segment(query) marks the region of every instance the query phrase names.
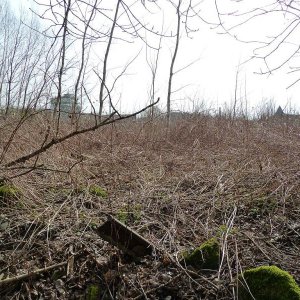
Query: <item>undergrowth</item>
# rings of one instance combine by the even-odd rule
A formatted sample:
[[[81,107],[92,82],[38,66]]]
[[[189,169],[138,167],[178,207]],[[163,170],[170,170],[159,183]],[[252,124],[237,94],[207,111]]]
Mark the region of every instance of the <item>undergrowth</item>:
[[[13,201],[1,208],[0,225],[0,278],[13,277],[28,271],[67,261],[69,270],[59,279],[52,279],[49,273],[28,282],[0,291],[1,299],[18,299],[38,296],[43,298],[52,297],[63,299],[86,297],[97,292],[92,288],[88,288],[92,282],[96,282],[102,297],[111,297],[116,299],[143,298],[145,294],[152,299],[237,299],[235,282],[238,275],[250,267],[274,264],[291,273],[298,284],[300,279],[299,234],[300,193],[299,168],[300,143],[299,136],[300,125],[296,122],[234,120],[204,116],[196,116],[190,119],[176,120],[167,131],[163,121],[148,122],[125,122],[96,131],[75,137],[41,154],[35,168],[22,176],[16,176],[24,171],[23,167],[3,169],[2,177],[11,179],[11,184],[22,192],[22,206]],[[109,213],[142,235],[160,250],[155,257],[145,259],[138,263],[129,261],[117,248],[102,240],[97,234],[96,227],[107,219]],[[218,265],[211,270],[198,271],[193,265],[180,264],[179,253],[194,249],[215,235],[219,243]],[[37,133],[47,123],[43,119],[30,122],[18,132],[6,160],[11,161],[29,152],[33,146],[42,144],[43,140]],[[3,133],[0,146],[4,146],[7,139]],[[89,192],[75,192],[79,187],[83,187]],[[74,260],[72,273],[69,265],[73,254]],[[34,160],[26,163],[34,164]]]

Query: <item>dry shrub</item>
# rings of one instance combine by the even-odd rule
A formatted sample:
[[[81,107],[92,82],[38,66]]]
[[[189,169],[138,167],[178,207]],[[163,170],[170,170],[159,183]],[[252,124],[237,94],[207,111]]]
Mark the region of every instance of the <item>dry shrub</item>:
[[[39,266],[42,260],[50,262],[66,259],[66,249],[73,243],[78,251],[83,248],[97,257],[110,257],[111,247],[99,239],[91,229],[91,224],[96,224],[105,219],[104,213],[111,213],[116,216],[125,210],[134,211],[139,207],[139,217],[130,225],[164,251],[168,252],[174,260],[181,251],[196,247],[209,238],[217,237],[221,245],[221,260],[218,272],[191,277],[177,265],[171,267],[152,262],[127,268],[126,263],[121,271],[125,276],[112,292],[120,297],[129,298],[141,294],[141,285],[158,297],[165,293],[164,289],[154,289],[160,282],[163,274],[180,275],[181,290],[176,290],[176,280],[167,293],[177,293],[178,297],[195,299],[201,294],[203,299],[231,299],[235,297],[234,278],[245,268],[270,263],[279,265],[300,280],[299,240],[300,228],[298,221],[299,209],[299,133],[300,123],[296,121],[273,120],[261,121],[240,119],[233,121],[222,117],[196,116],[189,119],[175,120],[167,130],[164,120],[147,121],[143,120],[121,122],[104,127],[99,130],[74,137],[40,155],[38,163],[40,167],[25,175],[11,180],[23,193],[22,205],[3,209],[2,214],[11,220],[7,229],[0,234],[3,241],[12,245],[9,249],[0,249],[3,259],[0,265],[6,275],[14,276],[18,270],[27,268],[28,260]],[[27,153],[42,142],[41,132],[47,128],[47,121],[39,116],[29,121],[18,133],[6,158],[9,161]],[[87,193],[79,193],[80,189],[96,184],[108,192],[109,200]],[[14,123],[7,120],[1,127],[2,132],[1,147],[9,137],[5,135]],[[4,176],[14,176],[23,169],[4,170]],[[20,231],[24,224],[35,224],[33,229]],[[70,130],[69,124],[65,124],[63,132]],[[90,276],[88,272],[83,275],[88,282]],[[217,282],[223,283],[215,290]],[[66,291],[72,293],[67,284]],[[139,276],[133,277],[135,271]]]

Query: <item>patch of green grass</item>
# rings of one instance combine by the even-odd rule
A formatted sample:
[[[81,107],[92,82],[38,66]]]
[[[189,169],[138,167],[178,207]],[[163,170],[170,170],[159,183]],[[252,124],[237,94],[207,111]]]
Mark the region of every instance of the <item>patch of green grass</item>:
[[[300,300],[300,289],[292,276],[288,272],[284,271],[279,268],[275,266],[263,266],[247,270],[241,275],[238,276],[238,294],[240,300],[250,300],[254,299],[259,300]]]
[[[100,299],[100,289],[99,285],[93,284],[92,284],[88,286],[86,292],[86,298],[84,299],[89,300],[96,300]]]
[[[238,229],[235,227],[233,227],[229,229],[227,225],[225,224],[222,225],[221,224],[217,230],[217,237],[220,237],[227,232],[230,235],[234,235],[238,233]]]
[[[20,195],[21,197],[21,193],[15,186],[8,184],[2,184],[4,185],[0,185],[0,206],[8,207],[12,204],[15,208],[22,209],[24,208],[24,204],[21,200]]]
[[[104,198],[107,198],[108,196],[108,195],[107,191],[100,187],[101,186],[95,185],[93,185],[89,187],[88,192],[93,195]]]
[[[0,186],[0,203],[1,201],[3,205],[8,205],[9,202],[13,200],[17,200],[20,196],[21,193],[20,192],[17,188],[11,185],[7,185],[5,184]],[[20,205],[21,204],[15,203],[16,205]],[[21,206],[20,208],[22,208]]]
[[[132,206],[126,205],[125,207],[120,209],[117,213],[117,219],[121,222],[125,224],[131,223],[135,223],[141,220],[141,207],[140,205],[136,205]]]
[[[18,196],[20,192],[19,191],[16,187],[9,185],[3,185],[1,186],[0,187],[0,197],[14,197]]]
[[[70,190],[74,193],[79,194],[89,194],[104,198],[107,198],[108,196],[108,194],[106,190],[101,187],[97,185],[92,185],[89,187],[79,186],[79,187],[73,190]]]

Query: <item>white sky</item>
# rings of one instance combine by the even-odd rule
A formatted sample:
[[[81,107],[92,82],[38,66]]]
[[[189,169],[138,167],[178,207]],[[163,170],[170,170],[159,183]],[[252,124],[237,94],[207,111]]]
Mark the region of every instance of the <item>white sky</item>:
[[[181,41],[175,69],[179,69],[196,59],[200,59],[195,64],[176,75],[173,86],[175,90],[188,85],[173,96],[174,100],[172,106],[173,110],[192,108],[192,101],[187,99],[196,99],[193,103],[205,101],[208,107],[212,102],[215,107],[222,106],[224,102],[233,102],[236,71],[239,65],[251,57],[257,44],[246,44],[237,41],[227,35],[218,34],[217,30],[210,29],[208,25],[199,22],[198,31],[192,35],[193,39],[183,38]],[[274,99],[277,105],[284,107],[288,104],[299,109],[298,98],[300,94],[300,83],[287,90],[287,86],[295,79],[287,74],[287,68],[279,70],[270,76],[254,74],[265,68],[260,60],[256,59],[244,64],[240,65],[239,74],[238,96],[245,100],[245,91],[249,108],[258,106],[262,99]],[[131,75],[125,78],[118,87],[118,92],[121,96],[122,111],[129,111],[143,106],[148,99],[150,73],[145,61],[145,51],[128,71]],[[273,29],[279,28],[284,23],[282,16],[274,16],[269,18],[260,18],[244,27],[236,30],[240,38],[258,39],[271,34]],[[161,108],[165,107],[167,81],[173,40],[163,45],[159,66],[160,75],[157,84],[158,89],[157,96],[161,97]],[[116,42],[112,47],[111,64],[119,67],[135,55],[143,44],[140,44],[133,49],[132,44],[119,46]],[[15,6],[21,3],[24,7],[28,7],[30,0],[15,0],[11,2]],[[215,16],[212,7],[207,7],[206,17],[213,20]],[[285,55],[284,51],[272,61],[274,66]]]

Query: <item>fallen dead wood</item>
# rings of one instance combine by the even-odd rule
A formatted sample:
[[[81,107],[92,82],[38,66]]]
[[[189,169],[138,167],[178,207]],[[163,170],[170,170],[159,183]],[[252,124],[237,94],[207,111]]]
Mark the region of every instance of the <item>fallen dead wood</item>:
[[[140,257],[148,255],[151,255],[155,247],[148,241],[132,229],[122,223],[109,214],[108,216],[108,220],[103,224],[96,229],[97,234],[106,241],[110,243],[131,256],[136,257]]]
[[[58,268],[61,267],[65,266],[69,263],[66,261],[60,263],[43,268],[33,271],[30,272],[26,274],[19,275],[14,277],[8,278],[5,279],[0,281],[0,287],[17,284],[23,281],[30,279],[35,278],[45,273]]]

